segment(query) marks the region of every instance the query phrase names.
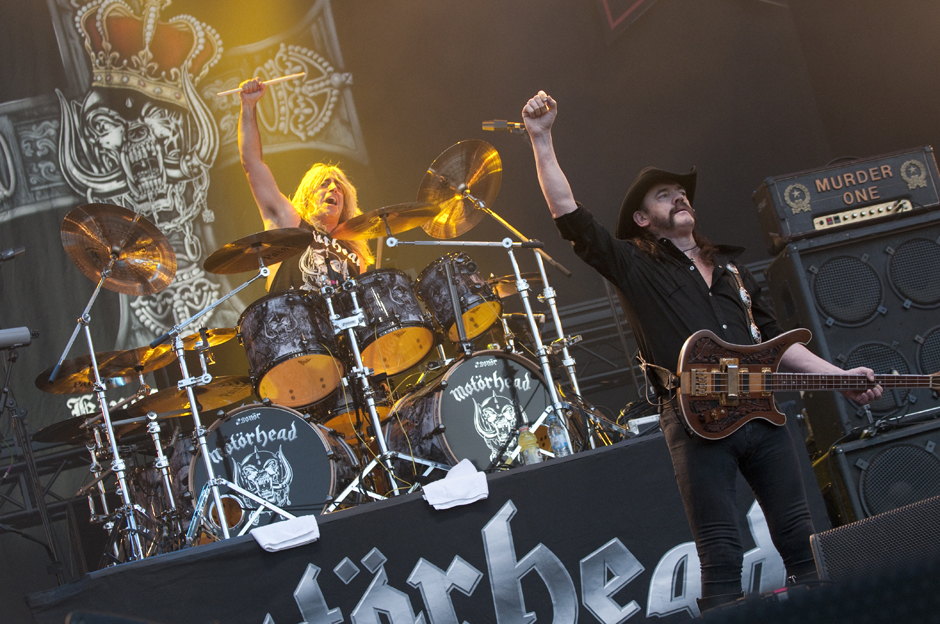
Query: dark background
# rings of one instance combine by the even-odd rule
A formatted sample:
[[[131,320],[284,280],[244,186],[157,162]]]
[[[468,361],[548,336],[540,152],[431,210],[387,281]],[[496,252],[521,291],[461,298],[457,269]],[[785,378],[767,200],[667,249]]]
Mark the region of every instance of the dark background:
[[[337,0],[332,6],[345,71],[354,75],[353,98],[369,158],[363,162],[309,150],[272,154],[267,158],[284,192],[290,194],[311,162],[337,160],[357,185],[363,210],[414,200],[425,170],[441,152],[462,139],[484,139],[498,150],[504,167],[501,190],[492,208],[530,237],[545,241],[547,251],[575,273],[569,280],[551,272],[560,306],[605,296],[599,276],[579,262],[554,230],[536,181],[529,144],[522,136],[482,132],[479,122],[494,118],[518,121],[524,101],[543,88],[560,102],[554,137],[559,157],[576,194],[603,222],[613,226],[623,194],[638,171],[647,164],[680,171],[696,166],[700,173],[695,202],[706,234],[717,241],[747,246],[746,262],[768,259],[750,196],[764,178],[819,166],[841,156],[868,156],[938,142],[939,99],[937,46],[940,6],[917,0],[657,0],[631,27],[609,40],[600,0],[475,0]],[[0,269],[0,326],[28,325],[43,331],[45,357],[17,371],[15,383],[30,385],[40,370],[54,363],[92,286],[70,264],[59,247],[57,224],[71,206],[41,216],[2,222],[0,247],[17,246],[21,233],[41,227],[49,231],[48,243]],[[12,114],[21,98],[52,96],[56,87],[77,98],[84,79],[62,61],[45,2],[9,0],[0,9],[0,115]],[[217,29],[227,49],[260,41],[289,29],[307,13],[313,3],[285,0],[274,2],[175,0],[163,11],[163,18],[188,13]],[[220,244],[262,229],[262,225],[238,164],[214,168],[208,206],[216,212],[215,238]],[[23,546],[19,537],[3,535],[4,561],[38,559],[34,570],[3,565],[2,611],[20,609],[22,592],[53,584],[36,546]],[[442,252],[401,248],[383,256],[391,266],[419,271]],[[503,251],[472,251],[484,275],[505,275],[512,270]],[[499,240],[508,234],[499,225],[485,220],[462,239]],[[44,287],[46,275],[68,275],[75,286],[71,294]],[[30,412],[31,429],[46,426],[41,409]],[[523,271],[536,268],[530,255],[519,253]],[[110,349],[105,336],[95,336],[98,350]],[[609,0],[612,13],[625,10],[626,3]],[[401,238],[427,239],[420,231]]]

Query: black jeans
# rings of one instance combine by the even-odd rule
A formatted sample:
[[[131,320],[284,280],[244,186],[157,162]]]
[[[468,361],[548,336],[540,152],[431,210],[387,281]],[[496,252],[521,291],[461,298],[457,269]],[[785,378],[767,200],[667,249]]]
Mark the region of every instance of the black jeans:
[[[764,513],[772,539],[786,566],[788,576],[812,573],[815,569],[809,538],[814,531],[794,444],[786,426],[776,426],[758,418],[722,440],[706,440],[685,431],[670,401],[662,410],[660,421],[672,459],[676,478],[701,563],[702,598],[740,593],[744,548],[738,526],[739,511],[736,502],[736,480],[738,470],[742,473]]]

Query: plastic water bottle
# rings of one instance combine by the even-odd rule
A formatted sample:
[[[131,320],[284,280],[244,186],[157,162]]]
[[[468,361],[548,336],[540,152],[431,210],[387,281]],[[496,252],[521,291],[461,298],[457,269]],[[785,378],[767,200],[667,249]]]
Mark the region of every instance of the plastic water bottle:
[[[553,452],[556,458],[567,456],[572,454],[571,449],[565,429],[561,424],[557,416],[553,414],[549,417],[547,422],[549,438],[552,446]]]
[[[528,425],[519,428],[518,443],[520,451],[520,455],[524,464],[529,465],[541,462],[542,458],[540,453],[536,436],[530,431]]]

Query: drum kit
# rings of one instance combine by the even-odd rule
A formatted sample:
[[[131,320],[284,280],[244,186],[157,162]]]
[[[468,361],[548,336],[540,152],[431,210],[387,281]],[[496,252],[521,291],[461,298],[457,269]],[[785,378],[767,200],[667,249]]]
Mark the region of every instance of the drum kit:
[[[331,233],[336,240],[381,240],[390,249],[411,244],[459,247],[434,261],[413,280],[397,268],[376,268],[339,284],[323,279],[315,290],[276,291],[248,305],[234,328],[194,329],[198,320],[255,281],[270,276],[269,266],[292,258],[316,243],[310,231],[300,228],[270,230],[241,238],[211,253],[203,266],[217,275],[256,271],[255,275],[148,345],[127,351],[95,352],[90,329],[92,305],[102,288],[133,296],[156,294],[172,282],[177,261],[168,240],[153,224],[131,210],[106,204],[87,204],[68,213],[61,228],[63,245],[72,262],[97,285],[58,363],[37,376],[36,387],[56,394],[96,394],[98,412],[58,422],[35,433],[34,440],[87,446],[93,478],[78,494],[88,498],[92,519],[111,533],[105,564],[133,560],[245,532],[256,526],[311,513],[322,513],[415,490],[465,458],[484,471],[505,470],[520,463],[514,438],[524,423],[539,433],[544,455],[552,455],[543,423],[553,415],[563,422],[575,451],[616,440],[623,429],[599,415],[580,398],[574,360],[568,349],[580,338],[565,336],[543,261],[568,271],[490,209],[502,177],[498,152],[483,141],[463,141],[438,156],[421,183],[417,202],[386,207],[347,220]],[[245,376],[213,376],[211,348],[238,337],[250,367]],[[514,270],[509,276],[484,279],[466,247],[503,247]],[[518,238],[492,242],[454,241],[489,214]],[[177,361],[183,378],[174,387],[153,392],[144,376]],[[534,248],[539,272],[522,274],[513,251]],[[104,390],[136,382],[139,390],[119,403],[109,404]],[[540,284],[548,315],[532,312],[530,284]],[[400,241],[394,236],[419,226],[437,241]],[[84,332],[90,354],[65,359],[79,334]],[[549,317],[559,338],[546,346],[541,339],[540,324]],[[153,461],[130,469],[127,455],[142,447]],[[518,295],[525,314],[507,314],[504,304]],[[200,372],[191,376],[185,352],[198,356]],[[392,380],[418,376],[417,382],[400,392]],[[553,376],[560,369],[567,377],[568,397]],[[500,330],[502,340],[479,348],[478,343]]]

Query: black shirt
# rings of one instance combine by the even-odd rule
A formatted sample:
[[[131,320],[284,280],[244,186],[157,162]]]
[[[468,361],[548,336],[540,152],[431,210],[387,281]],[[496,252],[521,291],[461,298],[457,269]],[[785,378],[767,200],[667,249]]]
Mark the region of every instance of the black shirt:
[[[690,335],[701,329],[709,329],[723,340],[735,344],[752,344],[746,308],[739,295],[737,283],[726,267],[743,252],[743,248],[721,246],[715,259],[711,289],[693,262],[666,238],[658,242],[663,252],[663,258],[655,258],[639,248],[633,241],[615,239],[608,230],[596,222],[592,214],[579,203],[576,211],[559,217],[555,222],[562,236],[573,243],[574,252],[614,285],[643,357],[648,362],[676,372],[681,347]],[[752,313],[764,339],[771,338],[781,333],[772,313],[761,305],[760,289],[750,272],[742,264],[735,263],[753,302]]]
[[[305,290],[318,290],[320,285],[317,281],[325,277],[334,284],[341,284],[350,277],[358,277],[360,270],[360,262],[358,256],[344,246],[342,241],[334,239],[327,234],[317,229],[302,220],[299,227],[312,231],[313,240],[308,249],[299,255],[284,261],[276,272],[269,289],[271,293],[287,290],[291,288]]]

